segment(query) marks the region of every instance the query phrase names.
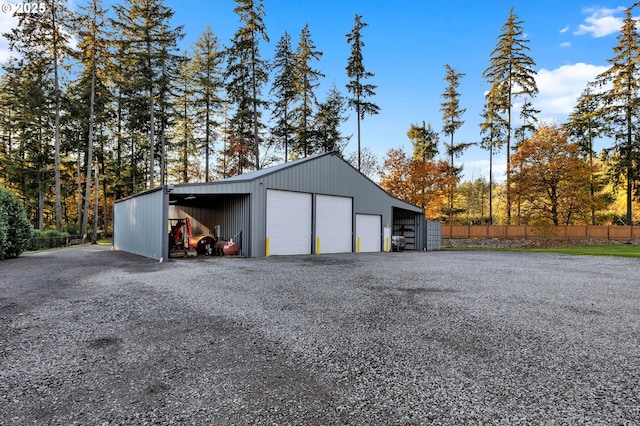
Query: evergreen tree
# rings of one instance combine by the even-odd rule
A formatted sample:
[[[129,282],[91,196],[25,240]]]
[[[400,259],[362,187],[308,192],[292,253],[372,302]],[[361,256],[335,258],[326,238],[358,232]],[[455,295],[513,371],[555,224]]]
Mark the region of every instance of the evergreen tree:
[[[52,0],[46,3],[48,7],[47,20],[45,23],[49,37],[46,38],[50,41],[49,47],[53,63],[53,81],[54,89],[53,94],[54,116],[54,160],[55,206],[56,228],[59,232],[62,231],[62,216],[60,162],[60,123],[61,107],[60,68],[62,58],[67,50],[66,48],[65,29],[63,26],[63,22],[67,21],[69,13],[64,6],[64,1],[59,2]]]
[[[488,150],[490,159],[489,164],[489,224],[493,225],[493,156],[496,150],[501,150],[504,144],[507,126],[506,122],[499,112],[500,106],[500,100],[493,97],[498,94],[498,90],[492,90],[488,92],[486,101],[481,115],[483,119],[481,125],[481,134],[484,135],[481,140],[480,145],[482,148]]]
[[[289,158],[289,145],[294,129],[292,123],[292,113],[294,102],[296,95],[296,59],[291,46],[291,40],[289,34],[285,32],[276,46],[273,65],[275,72],[273,83],[270,93],[274,96],[272,112],[272,119],[274,122],[272,133],[281,143],[284,149],[284,157],[286,163]]]
[[[535,63],[528,53],[530,49],[528,46],[529,40],[524,38],[523,23],[511,8],[509,15],[501,30],[497,45],[491,53],[490,65],[483,73],[483,77],[487,79],[491,86],[490,91],[487,95],[487,102],[495,103],[489,108],[506,116],[506,139],[507,167],[506,174],[507,180],[506,184],[507,200],[507,225],[510,225],[511,213],[510,180],[511,134],[513,125],[512,118],[512,111],[516,99],[523,96],[534,97],[538,92],[535,77],[536,73],[534,69]]]
[[[637,136],[640,129],[640,123],[637,112],[640,105],[640,37],[636,25],[637,21],[632,15],[632,11],[636,4],[626,9],[622,28],[617,38],[618,43],[613,49],[615,56],[607,61],[612,65],[608,69],[597,77],[595,85],[605,90],[599,95],[602,105],[602,113],[615,140],[615,144],[612,148],[616,155],[612,156],[614,166],[613,170],[614,178],[619,182],[626,179],[626,220],[628,225],[633,223],[632,205],[634,190],[637,186],[637,179],[638,159],[640,155],[640,144]]]
[[[205,181],[211,181],[210,162],[210,157],[214,150],[213,144],[217,136],[216,128],[221,124],[215,120],[215,116],[221,112],[223,101],[220,93],[224,86],[224,81],[221,66],[224,56],[224,50],[209,24],[194,44],[191,65],[194,76],[194,91],[197,122],[202,123],[201,133],[203,134],[202,148],[205,155]]]
[[[260,141],[259,134],[261,129],[260,118],[260,109],[266,105],[266,101],[259,99],[261,88],[268,80],[268,63],[261,59],[259,48],[260,40],[269,41],[263,19],[265,15],[262,0],[235,0],[237,5],[234,11],[239,17],[242,25],[235,34],[227,51],[227,93],[229,100],[235,107],[234,115],[229,120],[229,130],[232,135],[229,146],[229,154],[237,156],[235,173],[241,173],[251,162],[246,156],[252,153],[254,168],[260,170]]]
[[[82,66],[82,73],[73,93],[78,93],[81,97],[74,99],[75,116],[81,120],[82,134],[81,139],[85,141],[85,176],[84,203],[81,212],[81,222],[80,235],[84,236],[87,232],[90,201],[91,176],[94,163],[94,144],[96,132],[96,122],[102,123],[106,120],[108,96],[105,79],[106,75],[105,65],[109,60],[107,35],[104,30],[106,10],[102,8],[101,0],[91,0],[87,6],[80,6],[81,12],[76,18],[74,23],[79,37],[76,55]],[[89,106],[88,110],[82,106]]]
[[[427,162],[432,161],[438,153],[438,149],[437,145],[439,141],[438,133],[433,130],[430,124],[426,126],[424,120],[421,127],[416,124],[412,124],[407,134],[408,138],[411,140],[413,147],[413,159],[417,161]]]
[[[342,135],[340,128],[341,124],[348,118],[344,115],[346,111],[346,99],[339,91],[334,83],[327,96],[326,100],[318,104],[318,110],[314,119],[315,139],[314,146],[316,151],[325,152],[335,151],[342,155],[349,138]]]
[[[308,23],[301,32],[300,39],[295,55],[296,63],[295,72],[296,93],[297,107],[292,111],[292,115],[295,120],[294,129],[294,145],[293,150],[297,156],[306,157],[315,151],[313,144],[315,137],[312,120],[314,112],[314,106],[317,102],[314,90],[319,84],[318,80],[325,76],[311,66],[313,60],[318,61],[323,53],[317,50],[311,38]]]
[[[175,142],[169,152],[174,155],[168,154],[169,171],[168,176],[176,176],[178,179],[168,179],[172,182],[181,183],[189,183],[191,176],[189,169],[192,162],[197,155],[197,150],[195,142],[196,123],[193,121],[195,100],[194,93],[195,88],[193,83],[195,79],[192,61],[188,56],[187,52],[184,52],[177,74],[175,83],[176,87],[176,92],[173,96],[173,104],[176,114],[173,125],[173,138]]]
[[[590,174],[589,182],[591,201],[591,224],[596,226],[596,192],[602,188],[602,182],[596,176],[594,140],[604,134],[605,129],[605,125],[598,102],[590,88],[586,88],[582,93],[569,117],[569,122],[565,125],[569,135],[578,145],[582,153],[587,156],[589,162]]]
[[[10,108],[14,110],[15,118],[13,132],[17,140],[15,148],[7,164],[10,180],[17,189],[17,193],[25,197],[27,201],[27,210],[30,216],[37,217],[38,229],[44,230],[45,201],[50,192],[52,176],[51,170],[54,155],[50,141],[54,139],[54,130],[50,123],[54,121],[56,92],[54,82],[54,63],[50,46],[51,34],[49,26],[49,16],[44,12],[18,15],[18,24],[9,32],[3,34],[9,42],[9,47],[16,55],[10,58],[4,66],[8,81],[11,81],[14,96]]]
[[[463,167],[455,168],[454,163],[454,157],[459,157],[468,148],[473,144],[469,143],[454,143],[454,137],[455,133],[464,123],[462,116],[467,110],[460,107],[460,94],[458,91],[459,81],[465,74],[458,72],[447,63],[445,66],[446,71],[445,80],[448,84],[444,92],[441,96],[444,100],[441,104],[441,109],[443,120],[443,133],[451,138],[449,143],[445,142],[446,151],[449,158],[449,164],[456,177],[455,184],[449,190],[449,205],[448,210],[449,221],[451,221],[453,213],[454,190]]]
[[[117,42],[118,52],[123,63],[123,94],[127,103],[129,124],[132,130],[139,136],[145,132],[148,136],[148,187],[153,188],[155,183],[156,132],[158,125],[156,116],[158,113],[156,103],[157,97],[166,94],[159,89],[167,89],[165,80],[170,61],[177,61],[177,56],[173,53],[177,48],[177,40],[183,37],[182,27],[170,28],[170,21],[174,14],[170,8],[163,5],[161,0],[125,0],[125,4],[114,6],[116,18],[111,21],[117,32]],[[162,132],[164,126],[161,118],[160,128]]]
[[[455,132],[465,123],[461,116],[466,112],[466,108],[460,108],[460,94],[458,91],[459,81],[465,74],[458,72],[453,68],[449,64],[445,65],[446,71],[445,81],[449,84],[441,96],[444,100],[441,104],[441,109],[443,120],[443,133],[450,138],[450,142],[445,144],[451,168],[454,169],[454,157],[460,156],[466,149],[472,145],[471,143],[455,143],[454,138]]]
[[[361,142],[360,121],[367,115],[374,115],[379,113],[380,108],[372,102],[368,102],[367,99],[375,95],[375,90],[377,86],[365,83],[365,80],[375,76],[372,72],[366,71],[363,62],[363,58],[362,49],[365,45],[362,39],[361,33],[362,29],[368,25],[361,21],[362,16],[355,14],[355,26],[350,33],[346,35],[347,39],[347,43],[351,45],[351,53],[346,67],[347,75],[350,80],[346,85],[347,89],[351,96],[348,100],[349,106],[355,109],[356,113],[357,123],[358,159],[358,171],[361,167]]]

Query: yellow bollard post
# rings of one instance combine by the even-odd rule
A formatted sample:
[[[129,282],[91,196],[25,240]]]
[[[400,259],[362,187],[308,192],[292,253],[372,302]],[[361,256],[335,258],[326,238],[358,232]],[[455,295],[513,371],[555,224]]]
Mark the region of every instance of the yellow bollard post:
[[[360,253],[361,249],[361,238],[359,237],[357,237],[357,253]]]
[[[388,252],[389,252],[389,238],[387,237],[385,237],[385,251]]]
[[[269,237],[266,237],[265,242],[265,256],[268,257],[270,253],[269,254],[270,248],[270,241]]]
[[[316,254],[320,254],[320,237],[317,237],[316,240]]]

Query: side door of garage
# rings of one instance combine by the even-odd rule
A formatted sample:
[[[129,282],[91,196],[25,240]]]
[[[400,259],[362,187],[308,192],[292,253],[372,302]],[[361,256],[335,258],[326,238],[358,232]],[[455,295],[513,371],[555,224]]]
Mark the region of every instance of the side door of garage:
[[[268,255],[274,255],[311,254],[312,212],[312,195],[308,193],[274,190],[268,189],[267,194],[266,235],[268,243]]]
[[[316,247],[316,253],[339,253],[352,252],[353,238],[353,200],[349,197],[322,195],[316,195],[315,221]]]
[[[356,243],[357,245],[359,240],[359,252],[381,252],[382,231],[381,222],[382,220],[380,215],[362,214],[356,214]]]

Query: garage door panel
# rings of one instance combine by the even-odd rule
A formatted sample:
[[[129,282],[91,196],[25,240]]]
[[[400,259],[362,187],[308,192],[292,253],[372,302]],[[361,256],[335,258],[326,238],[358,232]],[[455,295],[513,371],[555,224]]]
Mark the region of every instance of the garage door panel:
[[[312,211],[311,194],[305,193],[274,190],[267,190],[267,212],[266,235],[269,239],[269,255],[311,254],[311,237]]]
[[[356,239],[360,239],[360,252],[381,252],[381,227],[382,219],[380,215],[360,214],[356,214]]]
[[[352,198],[346,197],[322,195],[317,195],[315,212],[316,236],[320,242],[320,253],[343,253],[352,251],[353,231],[353,217]]]

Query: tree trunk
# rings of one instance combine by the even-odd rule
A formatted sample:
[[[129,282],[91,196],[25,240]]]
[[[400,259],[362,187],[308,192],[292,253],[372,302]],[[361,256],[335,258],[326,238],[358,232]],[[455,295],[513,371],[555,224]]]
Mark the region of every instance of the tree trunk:
[[[149,187],[150,189],[154,188],[154,162],[155,142],[154,138],[155,134],[155,117],[154,112],[155,106],[153,92],[153,74],[151,60],[151,47],[148,43],[147,48],[149,71],[152,79],[148,82],[149,86],[148,90],[149,100]]]
[[[94,206],[94,220],[92,236],[92,244],[97,244],[97,230],[98,226],[99,194],[99,172],[97,167],[95,170],[95,183],[94,194],[95,192],[94,201],[95,201]]]
[[[62,231],[61,187],[60,164],[60,95],[58,69],[57,27],[56,22],[55,2],[51,2],[53,43],[54,76],[55,108],[54,140],[55,182],[55,202],[56,228],[59,232]]]
[[[92,64],[91,92],[90,99],[89,126],[88,133],[88,143],[86,169],[84,204],[84,210],[80,234],[83,239],[87,232],[90,198],[91,176],[93,165],[93,151],[94,129],[94,118],[95,96],[95,68]]]
[[[490,174],[489,179],[489,225],[493,225],[493,211],[492,207],[493,201],[493,177],[492,172],[493,146],[491,141],[490,143],[489,149],[490,153],[490,161],[489,165],[490,171],[489,169]]]

